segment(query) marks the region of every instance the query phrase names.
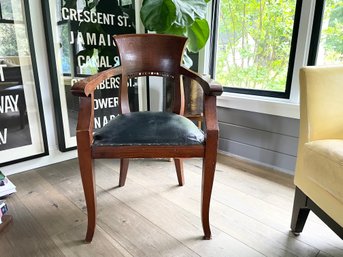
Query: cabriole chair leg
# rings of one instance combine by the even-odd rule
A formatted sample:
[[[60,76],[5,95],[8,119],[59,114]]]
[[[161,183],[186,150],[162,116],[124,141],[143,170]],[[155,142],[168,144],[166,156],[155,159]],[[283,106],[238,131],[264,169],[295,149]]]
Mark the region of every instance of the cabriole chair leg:
[[[85,196],[87,211],[88,221],[87,232],[86,236],[85,241],[89,243],[91,242],[94,234],[96,223],[96,197],[95,182],[94,165],[93,161],[90,157],[88,158],[83,158],[79,156],[80,169],[83,187]]]
[[[215,168],[216,158],[216,154],[213,154],[213,156],[208,156],[203,159],[202,185],[202,202],[201,211],[202,219],[202,223],[204,234],[204,239],[209,240],[211,239],[211,231],[210,227],[209,216],[210,202],[213,184],[214,178]]]

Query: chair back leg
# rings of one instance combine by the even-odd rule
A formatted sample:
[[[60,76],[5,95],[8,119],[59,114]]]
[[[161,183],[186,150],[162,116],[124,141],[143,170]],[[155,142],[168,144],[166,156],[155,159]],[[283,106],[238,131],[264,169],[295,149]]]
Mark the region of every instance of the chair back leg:
[[[129,163],[129,159],[120,159],[120,173],[119,182],[119,186],[122,187],[125,185],[127,174]]]
[[[175,158],[174,161],[177,175],[179,186],[183,186],[184,184],[184,175],[183,164],[183,160],[181,159]]]

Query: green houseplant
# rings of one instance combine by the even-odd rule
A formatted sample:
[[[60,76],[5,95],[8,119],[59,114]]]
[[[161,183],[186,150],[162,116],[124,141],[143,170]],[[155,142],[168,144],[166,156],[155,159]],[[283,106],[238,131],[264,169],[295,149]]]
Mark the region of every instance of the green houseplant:
[[[211,0],[190,0],[186,1],[182,0],[143,0],[141,9],[140,10],[140,16],[143,24],[148,31],[154,31],[161,34],[170,34],[188,37],[187,50],[191,52],[197,52],[204,47],[209,37],[210,31],[208,23],[206,19],[207,3]],[[192,62],[190,58],[185,54],[184,61],[186,66],[191,66]]]

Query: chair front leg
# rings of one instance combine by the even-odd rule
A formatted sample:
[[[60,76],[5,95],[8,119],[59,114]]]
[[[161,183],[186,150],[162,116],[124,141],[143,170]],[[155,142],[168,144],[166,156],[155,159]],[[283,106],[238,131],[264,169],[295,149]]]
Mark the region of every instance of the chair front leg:
[[[211,234],[209,218],[210,201],[211,197],[214,178],[215,169],[216,165],[219,130],[217,121],[216,104],[216,97],[214,96],[204,95],[204,116],[206,128],[206,136],[205,149],[203,161],[202,182],[202,205],[201,210],[202,220],[202,224],[204,232],[204,239],[211,240]]]
[[[213,156],[208,156],[203,159],[202,183],[202,202],[201,211],[202,223],[204,234],[204,239],[208,240],[211,239],[211,232],[209,219],[209,215],[210,203],[212,191],[216,162],[216,154],[215,152],[211,155]]]
[[[205,155],[203,160],[202,175],[202,208],[201,206],[202,223],[204,234],[204,239],[208,240],[211,239],[211,232],[210,228],[209,215],[210,203],[213,185],[215,171],[216,165],[217,154],[218,136],[218,131],[215,131],[208,133],[207,141],[205,149]]]
[[[296,186],[295,192],[293,208],[291,224],[291,230],[293,234],[298,235],[302,232],[308,216],[310,211],[310,209],[306,206],[307,202],[307,196],[297,187]]]
[[[85,241],[89,243],[92,241],[95,229],[96,223],[96,189],[94,167],[94,162],[91,155],[91,149],[88,143],[87,137],[89,138],[87,134],[84,138],[81,134],[77,135],[78,145],[78,153],[80,170],[81,176],[84,192],[86,202],[88,221],[87,232],[86,236]]]

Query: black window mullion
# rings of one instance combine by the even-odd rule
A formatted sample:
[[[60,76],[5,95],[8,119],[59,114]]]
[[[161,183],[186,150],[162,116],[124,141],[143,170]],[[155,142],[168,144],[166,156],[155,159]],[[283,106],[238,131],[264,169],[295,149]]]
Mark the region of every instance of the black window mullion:
[[[317,56],[319,44],[320,42],[320,38],[322,26],[322,21],[324,12],[324,8],[325,0],[317,0],[316,2],[314,15],[313,20],[313,24],[310,43],[309,53],[308,58],[307,65],[312,66],[314,66],[316,63]]]
[[[219,8],[220,4],[220,0],[213,0],[212,5],[211,25],[210,45],[210,62],[209,73],[212,79],[213,79],[215,74],[216,68],[216,50],[218,31]]]
[[[2,11],[2,6],[0,1],[0,20],[4,19],[3,18]]]

